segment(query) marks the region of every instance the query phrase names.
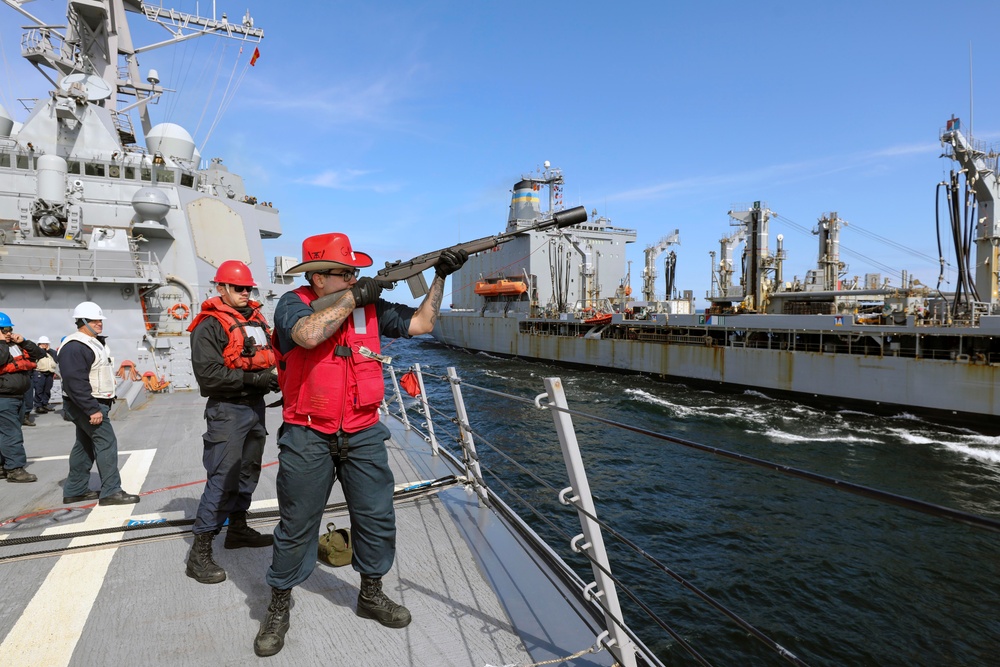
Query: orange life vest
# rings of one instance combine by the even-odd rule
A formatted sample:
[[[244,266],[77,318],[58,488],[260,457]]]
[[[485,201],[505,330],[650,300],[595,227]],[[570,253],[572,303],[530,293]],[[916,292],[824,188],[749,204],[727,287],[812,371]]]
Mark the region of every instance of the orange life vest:
[[[187,329],[190,333],[204,318],[213,317],[221,323],[228,336],[228,342],[223,351],[223,363],[229,368],[247,371],[265,370],[275,367],[276,357],[270,341],[271,330],[260,311],[261,303],[249,300],[248,304],[253,310],[249,318],[245,318],[240,312],[224,303],[220,297],[216,296],[205,301],[201,306],[201,310]],[[260,329],[259,336],[256,340],[253,334],[248,335],[247,328]]]
[[[354,309],[335,334],[311,350],[297,345],[283,355],[271,337],[278,359],[278,378],[283,397],[283,418],[286,423],[307,426],[329,435],[341,430],[353,434],[378,422],[378,409],[384,397],[383,369],[380,362],[361,355],[358,349],[363,346],[376,353],[380,352],[380,339],[375,305]],[[309,304],[318,297],[309,285],[293,290],[304,303]]]
[[[32,361],[26,352],[22,351],[18,356],[12,356],[12,360],[7,364],[0,368],[0,374],[13,373],[32,370],[36,368],[36,363]]]

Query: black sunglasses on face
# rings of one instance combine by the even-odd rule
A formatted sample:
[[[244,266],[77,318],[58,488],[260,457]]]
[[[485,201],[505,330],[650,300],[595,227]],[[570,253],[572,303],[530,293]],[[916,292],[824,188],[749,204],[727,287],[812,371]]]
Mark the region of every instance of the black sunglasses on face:
[[[345,270],[337,272],[331,271],[318,272],[322,275],[326,276],[339,277],[346,281],[351,280],[359,274],[359,270],[353,269],[355,270]]]
[[[249,293],[253,290],[253,286],[243,286],[231,285],[229,286],[234,292]]]
[[[6,334],[14,332],[12,327],[3,327],[1,328],[0,329],[0,333]]]

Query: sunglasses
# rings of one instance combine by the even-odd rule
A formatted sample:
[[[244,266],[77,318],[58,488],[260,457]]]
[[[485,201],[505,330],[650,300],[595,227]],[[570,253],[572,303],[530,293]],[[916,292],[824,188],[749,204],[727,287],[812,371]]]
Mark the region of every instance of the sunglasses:
[[[348,281],[358,276],[360,272],[356,269],[351,270],[345,270],[336,272],[334,271],[329,271],[317,272],[322,275],[327,276],[339,277],[346,281]]]
[[[236,292],[243,293],[248,293],[252,292],[253,288],[252,286],[247,286],[229,285],[230,289]]]
[[[14,332],[12,327],[3,327],[1,328],[0,329],[0,333],[7,334]]]

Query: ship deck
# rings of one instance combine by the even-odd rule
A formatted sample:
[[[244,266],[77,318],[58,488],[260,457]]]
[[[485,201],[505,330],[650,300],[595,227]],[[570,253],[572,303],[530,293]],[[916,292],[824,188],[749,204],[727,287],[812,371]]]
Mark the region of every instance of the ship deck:
[[[215,557],[229,576],[223,584],[203,585],[185,576],[185,560],[191,544],[190,526],[165,525],[149,530],[83,536],[79,533],[138,522],[193,519],[205,479],[201,459],[204,400],[191,391],[157,396],[115,421],[124,490],[143,495],[137,505],[110,507],[81,504],[62,510],[62,489],[75,428],[56,413],[37,416],[37,427],[24,429],[30,469],[40,480],[31,484],[0,483],[4,522],[0,529],[0,564],[5,590],[0,599],[0,655],[25,665],[239,665],[258,660],[251,647],[270,596],[264,577],[271,555],[270,548],[224,550],[222,535],[215,541]],[[283,651],[266,661],[274,665],[333,664],[439,666],[529,664],[566,656],[591,647],[601,630],[562,582],[491,509],[480,507],[475,495],[459,484],[397,502],[398,545],[396,564],[383,580],[388,594],[411,609],[414,621],[405,630],[387,629],[353,613],[360,579],[351,567],[335,568],[320,563],[308,581],[294,590],[291,624]],[[433,457],[423,438],[387,417],[393,436],[388,445],[396,484],[444,477],[455,472],[442,457]],[[263,514],[276,508],[275,484],[279,411],[270,409],[263,473],[251,509],[251,526],[268,533],[278,521]],[[605,651],[575,659],[573,665],[610,665],[613,657]],[[323,521],[349,526],[346,510],[334,510]],[[67,534],[52,541],[31,542],[32,537]],[[329,502],[343,502],[338,484]],[[76,545],[94,545],[78,551],[64,550]],[[94,469],[90,488],[100,486]]]

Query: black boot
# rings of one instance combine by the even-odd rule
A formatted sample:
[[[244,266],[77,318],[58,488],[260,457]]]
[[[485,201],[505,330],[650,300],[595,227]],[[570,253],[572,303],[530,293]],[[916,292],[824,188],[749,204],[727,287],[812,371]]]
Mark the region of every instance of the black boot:
[[[356,614],[363,618],[373,619],[386,627],[395,628],[403,628],[411,622],[411,615],[407,608],[392,601],[382,592],[382,583],[380,578],[369,578],[362,575],[361,588],[358,598]]]
[[[207,584],[220,583],[226,580],[226,572],[213,560],[212,549],[212,544],[215,534],[210,532],[195,535],[193,544],[187,562],[186,575],[202,583]]]
[[[246,511],[230,513],[229,523],[223,548],[234,549],[245,547],[264,547],[273,545],[273,536],[269,534],[262,534],[247,525],[246,518]]]
[[[272,588],[272,595],[266,618],[262,622],[254,641],[254,651],[257,656],[266,657],[277,654],[283,648],[284,637],[290,626],[290,617],[291,589],[283,589]]]

